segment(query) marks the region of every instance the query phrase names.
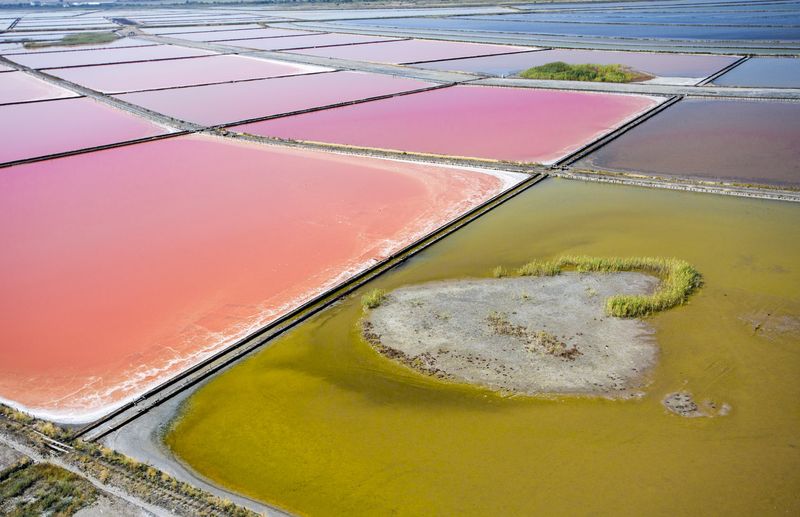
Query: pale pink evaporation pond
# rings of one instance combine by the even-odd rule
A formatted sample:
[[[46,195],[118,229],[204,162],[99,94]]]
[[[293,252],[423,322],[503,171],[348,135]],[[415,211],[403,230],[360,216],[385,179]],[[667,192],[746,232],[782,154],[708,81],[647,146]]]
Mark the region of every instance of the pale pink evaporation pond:
[[[145,391],[149,387],[259,327],[449,221],[525,177],[513,174],[499,175],[470,170],[259,145],[204,136],[172,138],[9,168],[0,173],[0,281],[4,295],[0,300],[0,398],[60,421],[85,421]]]
[[[330,46],[373,43],[377,42],[398,41],[396,38],[377,36],[370,36],[350,34],[314,34],[316,35],[301,36],[282,38],[267,38],[232,40],[225,41],[224,44],[238,47],[262,50],[282,50],[308,48]]]
[[[334,72],[318,74],[303,75],[252,81],[117,95],[120,99],[175,118],[206,125],[215,125],[280,114],[345,102],[432,87],[434,83],[387,75],[358,72]]]
[[[314,34],[314,32],[298,30],[267,28],[260,29],[225,31],[211,31],[203,33],[186,33],[169,36],[190,41],[206,42],[215,41],[222,41],[249,38],[286,37]]]
[[[210,26],[171,27],[166,27],[144,28],[140,30],[147,34],[170,36],[174,34],[193,33],[204,32],[202,33],[216,32],[220,31],[227,32],[250,29],[259,29],[264,27],[257,24],[243,24],[239,25],[227,25],[214,27]]]
[[[655,98],[645,96],[529,89],[468,86],[456,86],[304,114],[236,126],[232,130],[264,136],[444,155],[545,163],[552,163],[585,145],[659,103]]]
[[[101,49],[149,46],[157,45],[156,43],[134,38],[120,38],[111,42],[76,46],[52,46],[36,48],[26,48],[22,45],[0,52],[5,55],[22,54],[32,54],[60,52],[68,52]]]
[[[78,95],[70,91],[48,83],[21,72],[12,72],[8,73],[0,74],[0,104],[23,102],[48,99],[52,99],[72,97],[77,97]],[[12,121],[3,121],[9,123]]]
[[[502,45],[426,40],[404,40],[370,44],[297,50],[290,52],[316,56],[361,61],[399,64],[474,56],[493,55],[531,50],[531,47],[518,47]]]
[[[84,50],[69,52],[60,52],[16,55],[7,57],[12,61],[36,69],[77,66],[111,63],[117,63],[163,59],[180,58],[215,55],[214,52],[197,49],[187,48],[169,45],[156,45],[141,47],[126,47],[110,49]]]
[[[165,134],[169,131],[146,120],[87,98],[68,99],[0,106],[0,159],[1,163],[110,144]]]
[[[140,63],[131,63],[60,69],[52,69],[47,73],[105,93],[116,93],[213,83],[301,74],[325,70],[324,68],[237,56],[221,55],[207,57]]]

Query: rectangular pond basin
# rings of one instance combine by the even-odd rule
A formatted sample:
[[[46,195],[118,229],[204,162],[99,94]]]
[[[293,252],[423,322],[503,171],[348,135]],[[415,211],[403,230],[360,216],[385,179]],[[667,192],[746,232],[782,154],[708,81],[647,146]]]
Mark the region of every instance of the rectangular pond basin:
[[[180,27],[182,26],[144,28],[140,30],[146,34],[170,36],[175,34],[194,33],[202,32],[206,33],[219,31],[230,32],[253,29],[259,29],[264,28],[257,24],[244,24],[240,25],[201,26]]]
[[[210,51],[167,45],[155,45],[140,47],[128,47],[109,49],[85,50],[66,52],[38,53],[8,56],[8,59],[31,68],[38,69],[92,65],[100,64],[134,62],[216,55]]]
[[[746,87],[793,88],[800,88],[800,58],[794,57],[752,57],[752,58],[735,67],[713,81],[713,84],[723,86]]]
[[[431,91],[283,118],[236,126],[234,130],[266,136],[444,155],[530,162],[553,163],[657,104],[660,100],[643,96],[527,89],[463,86],[456,86]]]
[[[279,50],[300,49],[320,47],[328,47],[340,45],[347,45],[393,41],[397,41],[397,38],[392,38],[376,36],[370,36],[351,34],[313,34],[315,35],[284,37],[286,38],[264,38],[254,39],[232,40],[225,41],[225,45],[230,45],[239,47],[263,50]]]
[[[201,385],[176,414],[168,410],[163,421],[147,426],[142,418],[110,437],[108,445],[150,462],[166,445],[157,437],[148,445],[146,432],[166,424],[167,468],[186,466],[217,485],[301,515],[523,516],[618,515],[622,504],[648,516],[676,513],[673,497],[653,495],[662,489],[681,494],[680,513],[734,515],[799,514],[800,477],[792,475],[800,457],[794,445],[800,432],[800,414],[795,410],[800,393],[799,320],[800,204],[550,179],[512,199],[383,276],[355,294],[277,338],[261,350]],[[361,295],[377,287],[392,296],[394,289],[440,281],[487,280],[495,266],[514,269],[534,259],[550,260],[563,254],[585,254],[599,257],[674,256],[692,263],[707,281],[687,304],[646,319],[660,350],[658,364],[648,372],[641,396],[617,400],[574,394],[518,397],[422,375],[377,353],[361,336]],[[729,415],[710,418],[682,418],[664,409],[662,399],[678,390],[690,392],[699,405],[709,400],[732,407]],[[508,298],[553,313],[533,282],[530,290],[508,289]],[[444,326],[459,316],[452,311],[435,311]],[[456,353],[455,345],[441,340],[441,349]],[[533,351],[532,361],[547,361],[542,353]],[[473,369],[493,367],[477,358]],[[597,296],[590,290],[575,297]],[[430,330],[419,328],[423,340]]]
[[[12,72],[0,74],[0,105],[5,104],[60,98],[77,97],[78,95],[70,91],[48,83],[21,72],[16,71]],[[11,120],[4,120],[3,124],[10,124],[16,122]]]
[[[469,32],[493,32],[540,35],[617,38],[645,40],[656,39],[691,40],[741,40],[795,41],[800,40],[800,31],[791,26],[765,26],[735,27],[720,25],[640,25],[636,24],[548,22],[524,21],[509,19],[502,15],[482,17],[469,17],[435,18],[431,17],[409,18],[398,18],[382,20],[351,20],[346,23],[353,26],[392,27],[407,29],[421,29],[426,31],[445,30],[453,30]]]
[[[305,110],[319,107],[432,87],[433,83],[387,75],[358,72],[333,72],[270,79],[124,94],[117,97],[123,100],[178,119],[205,125],[215,125]]]
[[[535,52],[443,61],[417,65],[426,69],[469,72],[500,76],[514,75],[529,68],[559,61],[574,64],[620,64],[662,78],[693,78],[695,83],[731,64],[737,60],[738,56],[703,55],[697,54],[676,54],[645,52],[633,52],[586,50],[553,49]]]
[[[314,32],[298,30],[267,28],[262,28],[258,29],[218,31],[200,32],[177,34],[171,37],[190,41],[205,42],[223,41],[250,38],[282,37],[315,34]]]
[[[362,61],[399,64],[466,57],[503,54],[524,51],[531,48],[501,45],[425,40],[404,40],[364,45],[356,45],[292,51],[307,55]]]
[[[51,69],[48,73],[105,93],[117,93],[226,82],[302,74],[327,70],[323,68],[240,56],[211,56],[192,59],[168,60],[164,61],[95,66],[75,68]]]
[[[0,53],[4,55],[21,54],[33,54],[59,52],[67,52],[100,49],[125,48],[132,47],[153,46],[158,44],[144,40],[132,38],[120,38],[107,43],[91,44],[75,46],[76,45],[56,45],[43,47],[27,48],[18,44],[5,49],[0,49]]]
[[[132,140],[168,133],[169,131],[146,120],[87,98],[77,98],[0,106],[0,140],[3,144],[0,148],[0,163],[32,158]]]
[[[207,136],[185,136],[12,167],[0,173],[0,281],[4,294],[0,301],[4,322],[0,330],[0,399],[58,421],[87,422],[244,336],[414,241],[523,179],[525,175],[446,167],[267,146]]]
[[[577,163],[573,167],[672,177],[686,177],[707,180],[800,187],[800,108],[800,103],[771,101],[707,100],[690,98],[681,101],[643,123]]]

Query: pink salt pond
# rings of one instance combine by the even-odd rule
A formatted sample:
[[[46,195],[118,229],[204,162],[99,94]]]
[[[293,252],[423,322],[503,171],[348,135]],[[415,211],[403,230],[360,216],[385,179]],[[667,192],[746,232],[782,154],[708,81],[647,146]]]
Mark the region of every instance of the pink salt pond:
[[[357,44],[393,41],[399,41],[395,38],[391,38],[350,34],[326,34],[316,35],[296,36],[285,38],[268,38],[233,40],[225,41],[224,44],[238,47],[262,50],[283,50]]]
[[[0,153],[0,163],[8,162],[149,137],[167,133],[169,131],[146,120],[86,98],[69,99],[0,106]]]
[[[70,51],[68,52],[86,50],[150,46],[156,45],[156,43],[133,38],[120,38],[110,42],[75,46],[52,46],[33,48],[26,48],[20,45],[2,51],[3,55],[48,53]]]
[[[350,60],[399,64],[466,57],[503,54],[530,50],[530,48],[499,45],[428,40],[402,40],[388,42],[360,45],[354,45],[298,50],[292,52],[308,55]]]
[[[91,65],[109,63],[118,63],[166,59],[194,57],[215,55],[215,53],[208,51],[168,45],[155,45],[142,47],[126,47],[111,49],[87,50],[79,50],[68,52],[43,53],[8,56],[8,59],[20,64],[37,69]]]
[[[205,84],[302,74],[326,70],[318,67],[238,56],[219,55],[199,58],[137,63],[131,63],[60,69],[52,69],[48,73],[104,93],[118,93]]]
[[[658,104],[661,100],[644,96],[527,89],[466,86],[455,86],[305,114],[235,126],[232,130],[264,136],[444,155],[530,162],[553,163]]]
[[[50,84],[35,78],[22,72],[11,72],[9,73],[0,74],[0,105],[4,104],[34,101],[40,100],[73,97],[77,97],[77,94],[67,90]],[[3,124],[11,124],[11,120],[5,120]]]
[[[293,112],[330,105],[431,87],[432,83],[393,76],[358,72],[333,72],[262,80],[125,94],[117,97],[123,100],[178,119],[205,125],[214,125]]]
[[[171,37],[192,41],[206,42],[231,40],[249,38],[265,38],[295,36],[314,34],[314,32],[284,29],[266,28],[241,30],[225,31],[215,31],[178,34],[172,35]]]
[[[483,202],[524,177],[516,175],[258,145],[206,136],[185,136],[8,168],[0,176],[0,285],[4,286],[0,306],[5,322],[0,328],[0,398],[40,415],[71,423],[91,420],[238,339]]]

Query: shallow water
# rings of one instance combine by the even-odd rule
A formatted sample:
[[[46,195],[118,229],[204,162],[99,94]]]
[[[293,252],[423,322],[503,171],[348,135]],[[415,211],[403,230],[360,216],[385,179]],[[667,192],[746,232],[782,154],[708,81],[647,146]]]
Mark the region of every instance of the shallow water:
[[[689,260],[704,274],[706,285],[685,305],[652,318],[662,353],[646,395],[642,400],[618,401],[579,398],[505,399],[473,388],[440,384],[379,357],[358,337],[359,293],[331,308],[201,388],[189,402],[187,413],[167,438],[169,446],[198,472],[232,489],[306,515],[553,515],[796,514],[800,509],[800,448],[800,353],[797,315],[800,311],[800,207],[790,204],[555,180],[548,180],[430,249],[368,287],[388,288],[446,278],[486,277],[495,265],[517,266],[534,257],[552,257],[566,252],[605,255],[672,255]],[[667,413],[659,402],[665,394],[682,389],[733,406],[729,416],[710,419],[686,419]],[[788,314],[795,317],[792,332],[777,332],[772,322]]]
[[[456,86],[441,89],[238,126],[233,130],[266,136],[446,155],[532,162],[552,163],[656,104],[657,100],[644,96],[510,88]]]
[[[791,41],[800,40],[800,33],[795,27],[735,27],[713,26],[663,25],[631,25],[580,23],[532,22],[508,20],[503,14],[479,19],[470,17],[446,18],[410,18],[379,20],[348,20],[347,25],[394,27],[404,28],[501,32],[533,34],[638,38],[645,39],[732,40],[782,40]]]
[[[800,102],[712,100],[691,98],[685,99],[641,124],[577,163],[577,167],[649,174],[785,186],[800,187]]]
[[[11,72],[0,75],[0,105],[4,104],[72,97],[76,97],[79,95],[31,76],[23,72],[15,71]],[[10,119],[6,119],[2,124],[8,124]],[[0,71],[4,71],[2,65],[0,65]]]
[[[167,59],[214,55],[214,52],[168,45],[155,45],[151,46],[115,48],[66,52],[36,53],[9,56],[9,59],[23,65],[36,69],[88,65],[108,63],[118,63],[159,59]]]
[[[428,40],[403,40],[369,44],[297,50],[292,52],[307,55],[362,61],[399,64],[485,55],[497,55],[528,50],[530,47],[520,47],[501,45]]]
[[[8,162],[143,138],[168,133],[169,131],[147,120],[88,98],[68,98],[39,102],[0,106],[0,163]]]
[[[180,119],[208,125],[221,124],[296,111],[333,104],[430,87],[435,84],[394,76],[355,72],[335,72],[331,73],[314,74],[232,83],[142,92],[116,96],[121,99]]]
[[[313,32],[297,30],[269,28],[262,28],[258,29],[225,31],[211,31],[203,33],[198,32],[178,34],[171,36],[176,38],[190,41],[211,42],[233,40],[247,38],[266,38],[307,35],[313,35]]]
[[[268,38],[233,40],[224,41],[226,45],[263,50],[283,50],[357,44],[392,41],[397,39],[378,36],[370,36],[351,34],[318,34],[303,36],[294,36],[286,38]]]
[[[713,84],[724,86],[755,87],[800,88],[800,58],[754,57],[736,67],[714,80]]]
[[[117,93],[206,84],[301,74],[325,70],[324,68],[230,55],[213,55],[207,57],[149,62],[116,64],[58,69],[52,69],[48,73],[93,89],[107,93]]]
[[[0,305],[0,397],[57,421],[90,421],[227,345],[477,205],[521,178],[425,165],[266,146],[200,136],[184,136],[12,167],[0,171]]]

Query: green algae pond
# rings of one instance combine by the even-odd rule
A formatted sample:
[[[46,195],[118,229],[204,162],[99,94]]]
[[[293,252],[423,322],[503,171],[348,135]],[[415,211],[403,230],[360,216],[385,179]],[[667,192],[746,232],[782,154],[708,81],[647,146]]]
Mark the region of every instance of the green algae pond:
[[[300,514],[343,515],[721,514],[740,515],[798,514],[800,507],[800,275],[800,206],[787,203],[554,180],[539,184],[278,339],[268,347],[203,385],[188,401],[164,439],[175,455],[202,475],[226,488]],[[443,383],[394,363],[375,352],[360,336],[361,295],[375,288],[387,289],[435,280],[490,276],[498,263],[514,269],[534,259],[549,260],[564,254],[603,256],[673,256],[689,262],[703,273],[704,285],[685,304],[650,317],[660,349],[659,363],[649,374],[645,397],[623,400],[584,397],[510,398],[475,387]],[[686,418],[668,412],[661,403],[666,394],[688,390],[697,401],[709,400],[732,407],[726,416]]]

